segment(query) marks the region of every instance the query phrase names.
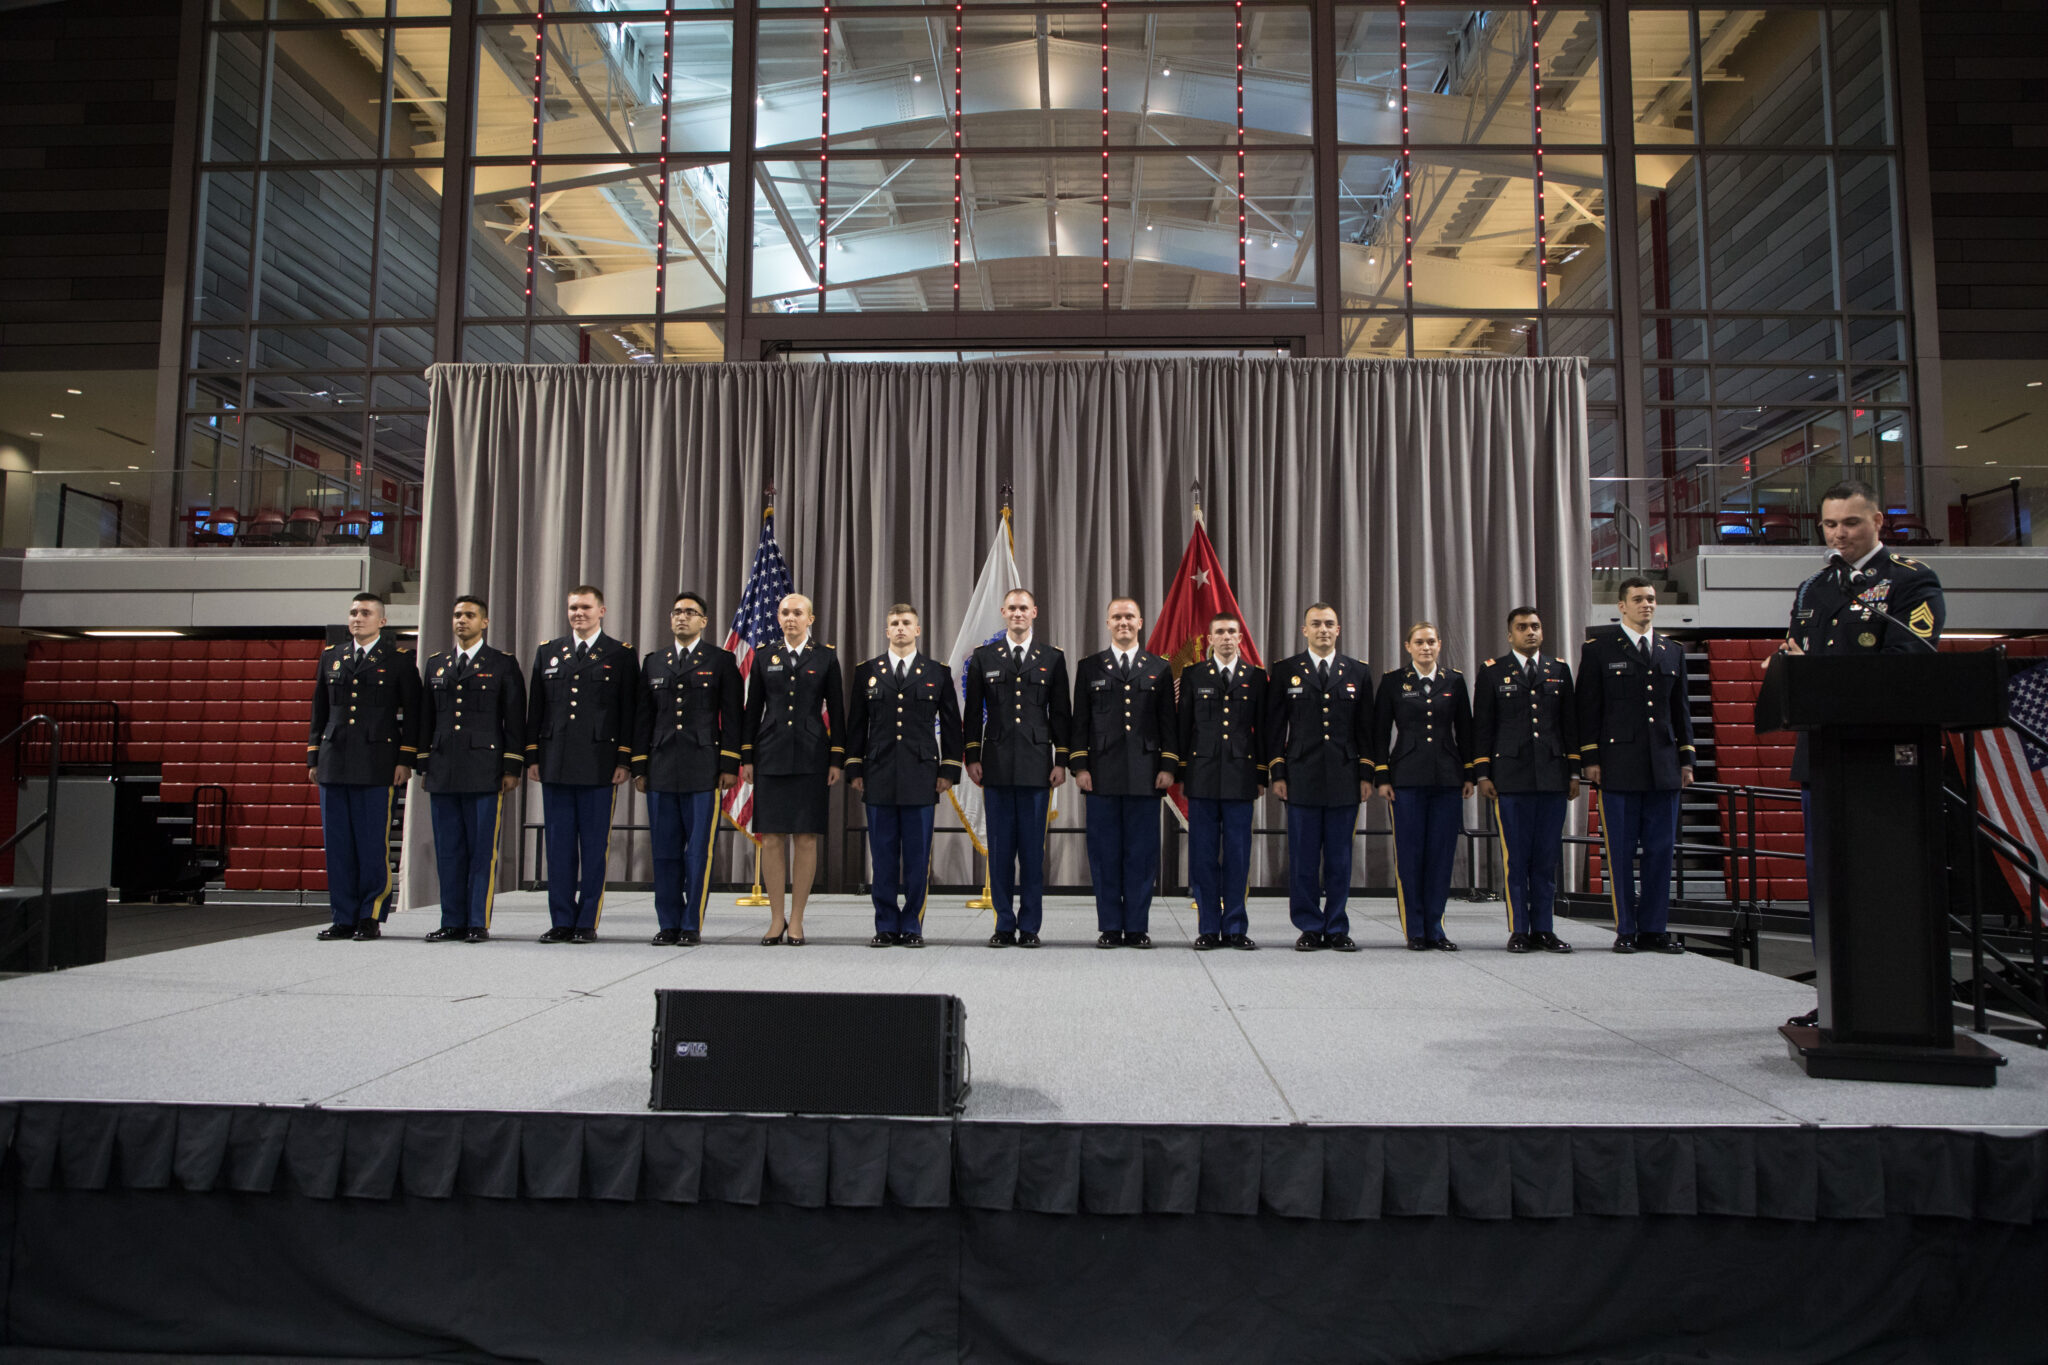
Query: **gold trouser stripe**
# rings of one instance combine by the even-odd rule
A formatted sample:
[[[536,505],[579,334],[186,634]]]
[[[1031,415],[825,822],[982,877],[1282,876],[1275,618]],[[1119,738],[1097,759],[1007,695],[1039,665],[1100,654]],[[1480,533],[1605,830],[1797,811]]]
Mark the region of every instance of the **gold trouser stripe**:
[[[708,917],[708,889],[711,873],[719,801],[719,793],[715,787],[712,793],[713,809],[708,828],[705,833],[704,870],[699,898],[699,921],[700,933]]]
[[[1395,845],[1397,908],[1405,939],[1409,937],[1404,888],[1401,874],[1397,822],[1394,812],[1394,802],[1389,802],[1390,831],[1393,835]]]
[[[615,813],[619,784],[614,784],[611,788],[611,796],[607,819],[607,833],[604,852],[600,870],[600,894],[592,925],[593,932],[601,922],[603,909],[605,886],[605,873],[608,869],[609,849],[613,832],[611,822]]]
[[[389,851],[389,838],[391,819],[397,787],[387,788],[387,807],[378,838],[378,845],[385,872],[384,886],[373,903],[371,917],[372,921],[380,923],[384,920],[388,902],[393,886],[392,872]]]
[[[1603,856],[1603,871],[1609,894],[1612,920],[1617,933],[1619,932],[1619,910],[1615,860],[1613,856],[1609,820],[1604,807],[1604,789],[1595,797],[1600,816]]]
[[[492,920],[498,861],[498,854],[502,824],[504,792],[501,788],[495,804],[490,872],[486,894],[486,916],[484,928],[488,931]]]
[[[1512,877],[1508,842],[1505,837],[1505,827],[1501,812],[1501,805],[1498,799],[1494,802],[1497,833],[1501,848],[1503,875],[1503,899],[1506,904],[1508,924],[1511,934],[1515,932],[1515,913],[1512,895]]]
[[[918,920],[919,928],[921,932],[929,902],[929,889],[935,842],[934,831],[927,831],[927,865],[925,871],[925,894],[921,902]]]

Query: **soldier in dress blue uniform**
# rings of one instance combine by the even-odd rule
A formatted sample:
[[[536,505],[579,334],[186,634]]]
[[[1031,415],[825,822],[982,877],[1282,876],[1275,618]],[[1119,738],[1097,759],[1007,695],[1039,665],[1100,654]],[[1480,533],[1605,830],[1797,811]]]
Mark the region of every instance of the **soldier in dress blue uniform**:
[[[1019,588],[1007,593],[1003,601],[1005,637],[975,650],[968,669],[963,710],[964,751],[968,776],[984,789],[990,886],[997,923],[988,945],[1039,947],[1043,908],[1044,859],[1050,792],[1066,782],[1071,714],[1068,673],[1062,650],[1036,642],[1033,625],[1038,611],[1033,592]]]
[[[876,927],[870,946],[923,947],[922,924],[929,879],[931,844],[937,802],[961,777],[962,731],[958,695],[947,667],[918,650],[922,619],[913,605],[897,602],[886,615],[887,650],[856,669],[849,706],[847,771],[852,785],[866,803]]]
[[[1304,614],[1303,634],[1310,648],[1275,665],[1268,686],[1263,738],[1273,793],[1286,803],[1291,917],[1300,934],[1294,947],[1300,952],[1326,948],[1356,952],[1346,913],[1351,878],[1353,842],[1359,807],[1372,790],[1374,702],[1368,665],[1336,651],[1340,625],[1333,606],[1317,601]]]
[[[1197,951],[1226,946],[1251,951],[1257,946],[1248,933],[1247,893],[1254,808],[1265,787],[1267,765],[1261,737],[1268,675],[1241,655],[1242,623],[1228,613],[1215,615],[1209,623],[1207,658],[1184,668],[1179,679],[1178,728],[1179,776],[1188,804],[1189,880],[1198,915]]]
[[[1923,652],[1937,646],[1945,621],[1945,597],[1937,574],[1921,561],[1893,554],[1880,540],[1885,516],[1876,491],[1864,481],[1846,480],[1830,487],[1821,497],[1819,523],[1830,554],[1824,569],[1801,584],[1795,595],[1782,652],[1793,654],[1863,654]],[[1818,884],[1814,868],[1807,735],[1799,732],[1791,774],[1801,790],[1808,892]],[[1817,1025],[1817,1010],[1787,1021],[1794,1025]]]
[[[1620,583],[1618,599],[1624,621],[1618,629],[1594,633],[1585,644],[1577,677],[1581,761],[1586,779],[1597,785],[1616,929],[1613,952],[1655,951],[1681,954],[1685,949],[1666,929],[1682,788],[1692,784],[1695,751],[1687,693],[1686,660],[1682,646],[1653,632],[1657,591],[1645,578],[1631,576]],[[1640,892],[1633,871],[1640,848]]]
[[[711,842],[716,823],[718,794],[736,784],[739,771],[743,697],[741,676],[731,653],[704,640],[709,606],[700,594],[686,590],[674,599],[669,614],[672,645],[647,653],[640,671],[631,766],[637,790],[647,796],[658,928],[651,941],[655,946],[694,945],[701,941],[701,922],[709,880]]]
[[[1134,598],[1116,597],[1105,609],[1112,647],[1082,659],[1075,670],[1075,732],[1069,761],[1078,787],[1085,795],[1087,849],[1098,917],[1098,948],[1150,948],[1149,910],[1157,878],[1160,841],[1160,796],[1172,785],[1178,766],[1174,681],[1168,661],[1144,650],[1139,640],[1144,618]]]
[[[803,917],[816,872],[818,842],[829,820],[829,788],[838,783],[845,765],[847,724],[841,672],[834,646],[813,640],[814,608],[808,596],[789,593],[777,607],[783,638],[754,655],[742,721],[741,779],[755,787],[753,829],[760,841],[762,874],[771,903],[771,927],[761,944],[805,945]],[[784,877],[787,870],[794,893],[785,928]],[[788,847],[793,835],[794,857]]]
[[[307,776],[319,785],[332,924],[317,936],[324,941],[377,939],[390,906],[391,877],[389,838],[395,791],[407,782],[418,751],[420,684],[412,656],[380,638],[386,619],[384,600],[375,593],[356,593],[348,610],[349,641],[324,648],[314,689]]]
[[[1411,664],[1384,674],[1375,705],[1375,770],[1378,793],[1388,802],[1396,846],[1397,902],[1409,949],[1457,951],[1459,946],[1445,936],[1442,925],[1463,817],[1463,803],[1474,791],[1470,697],[1462,672],[1440,665],[1441,640],[1432,622],[1411,624],[1403,642]]]
[[[1474,747],[1479,794],[1494,803],[1500,839],[1510,932],[1507,950],[1518,954],[1536,949],[1569,954],[1573,948],[1554,933],[1553,909],[1556,874],[1567,807],[1579,794],[1576,706],[1571,669],[1563,660],[1542,654],[1543,624],[1535,607],[1524,606],[1509,613],[1510,652],[1487,661],[1476,677]]]
[[[601,914],[611,822],[617,787],[628,779],[637,685],[636,657],[630,644],[603,633],[606,608],[601,590],[581,584],[567,594],[569,633],[538,647],[528,682],[527,773],[541,781],[551,928],[539,938],[542,943],[587,943],[595,941]]]
[[[496,876],[497,850],[504,795],[517,787],[525,762],[525,688],[516,659],[485,644],[489,610],[483,598],[467,594],[455,601],[452,615],[455,646],[428,659],[424,672],[422,737],[424,746],[417,769],[429,796],[441,899],[441,926],[426,935],[427,941],[480,943],[487,940]]]

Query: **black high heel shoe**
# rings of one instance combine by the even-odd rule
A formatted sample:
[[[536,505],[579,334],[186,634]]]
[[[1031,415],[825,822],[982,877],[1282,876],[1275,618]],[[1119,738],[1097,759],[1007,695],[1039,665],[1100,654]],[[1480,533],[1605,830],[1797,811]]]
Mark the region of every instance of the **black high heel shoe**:
[[[760,941],[761,946],[774,946],[788,941],[787,931],[777,931],[765,935]]]

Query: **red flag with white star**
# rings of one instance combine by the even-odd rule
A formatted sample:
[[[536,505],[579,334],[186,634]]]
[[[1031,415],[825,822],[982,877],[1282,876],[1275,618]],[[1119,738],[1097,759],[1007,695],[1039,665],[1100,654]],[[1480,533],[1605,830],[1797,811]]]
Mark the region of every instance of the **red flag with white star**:
[[[1213,616],[1224,613],[1243,617],[1198,510],[1189,541],[1145,648],[1169,661],[1176,681],[1176,697],[1180,673],[1187,665],[1206,659],[1208,628]],[[1242,656],[1254,666],[1265,667],[1247,626],[1241,635]],[[1187,799],[1178,783],[1169,791],[1169,802],[1185,825]]]

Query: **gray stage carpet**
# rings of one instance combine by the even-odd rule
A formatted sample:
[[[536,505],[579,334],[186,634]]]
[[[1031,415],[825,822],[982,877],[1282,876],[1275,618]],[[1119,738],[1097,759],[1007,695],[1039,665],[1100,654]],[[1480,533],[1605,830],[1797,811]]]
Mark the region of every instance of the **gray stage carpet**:
[[[405,1108],[622,1112],[645,1108],[654,989],[690,987],[953,993],[966,1002],[974,1081],[967,1118],[1080,1122],[1621,1125],[1865,1124],[2034,1129],[2048,1124],[2048,1053],[2000,1042],[2010,1061],[1992,1091],[1809,1080],[1788,1058],[1774,1027],[1814,1002],[1811,988],[1697,956],[1611,955],[1601,926],[1559,921],[1578,954],[1509,956],[1500,908],[1453,905],[1447,927],[1463,953],[1407,953],[1392,901],[1353,902],[1357,955],[1294,953],[1283,902],[1254,902],[1255,953],[1188,951],[1194,916],[1182,899],[1154,906],[1154,951],[1096,950],[1093,905],[1076,897],[1050,902],[1043,950],[988,950],[989,915],[942,896],[928,913],[929,948],[871,950],[868,902],[846,895],[812,901],[806,947],[758,947],[767,914],[715,896],[706,944],[694,949],[654,949],[649,894],[611,894],[597,945],[542,946],[532,941],[547,924],[542,895],[500,895],[490,945],[428,945],[419,938],[439,922],[432,908],[397,915],[378,943],[320,943],[304,928],[0,983],[0,1098],[179,1101]]]

